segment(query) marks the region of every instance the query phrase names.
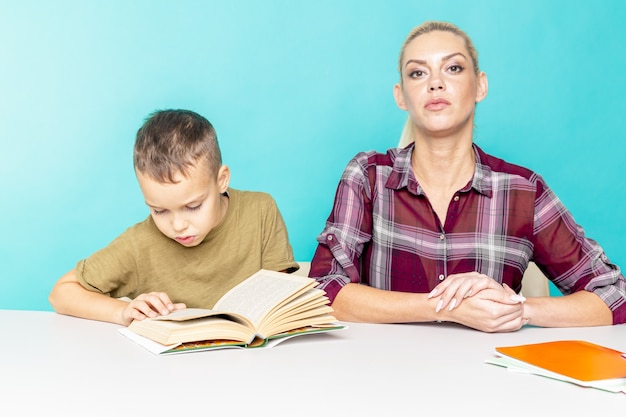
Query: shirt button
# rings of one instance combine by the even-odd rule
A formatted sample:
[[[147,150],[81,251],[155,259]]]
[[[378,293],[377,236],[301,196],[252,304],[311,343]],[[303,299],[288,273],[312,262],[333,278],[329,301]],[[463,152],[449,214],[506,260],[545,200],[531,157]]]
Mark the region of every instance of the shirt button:
[[[331,235],[327,236],[327,240],[330,241],[334,240],[333,239],[333,237],[334,236]]]
[[[443,240],[445,239],[445,235],[443,234],[440,235],[440,240],[444,241]]]
[[[444,276],[443,274],[440,274],[438,278],[440,281],[443,281],[445,277]]]
[[[460,198],[458,195],[455,195],[453,200],[456,202],[458,202]]]

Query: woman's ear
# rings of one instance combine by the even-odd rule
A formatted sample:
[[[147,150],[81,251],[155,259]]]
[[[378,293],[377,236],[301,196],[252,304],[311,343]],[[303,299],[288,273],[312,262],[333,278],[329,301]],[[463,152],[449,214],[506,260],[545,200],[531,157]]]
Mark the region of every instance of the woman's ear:
[[[398,83],[394,85],[394,87],[393,92],[396,103],[399,108],[406,111],[407,109],[406,103],[402,89],[402,86]]]
[[[478,103],[484,99],[487,95],[488,91],[488,80],[486,75],[483,71],[478,74],[477,84],[476,99],[476,103]]]
[[[218,171],[217,180],[219,192],[222,193],[226,192],[229,186],[230,178],[230,171],[228,166],[226,165],[222,165],[219,169]]]

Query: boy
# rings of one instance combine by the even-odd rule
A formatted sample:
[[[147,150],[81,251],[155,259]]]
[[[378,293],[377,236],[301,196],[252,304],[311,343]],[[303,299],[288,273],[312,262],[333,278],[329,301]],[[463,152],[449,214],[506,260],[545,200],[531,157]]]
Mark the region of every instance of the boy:
[[[229,189],[230,172],[226,165],[222,165],[221,154],[214,128],[208,120],[192,111],[182,110],[166,110],[153,113],[138,131],[134,151],[134,168],[140,188],[151,213],[147,219],[129,228],[106,247],[79,262],[76,267],[60,278],[51,291],[49,301],[57,313],[127,325],[133,321],[167,314],[174,310],[190,307],[212,308],[216,301],[228,290],[262,268],[290,272],[297,270],[284,221],[272,197],[267,194]],[[123,297],[131,298],[130,303],[119,299]]]

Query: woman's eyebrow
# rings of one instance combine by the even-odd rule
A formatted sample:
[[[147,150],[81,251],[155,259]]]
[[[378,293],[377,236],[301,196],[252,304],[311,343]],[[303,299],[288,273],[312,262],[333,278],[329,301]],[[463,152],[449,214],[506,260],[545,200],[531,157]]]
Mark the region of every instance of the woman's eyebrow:
[[[455,52],[450,54],[443,57],[442,57],[441,61],[444,62],[458,55],[462,56],[463,58],[467,59],[466,57],[463,53],[459,52]],[[410,59],[406,62],[405,67],[411,63],[414,63],[422,65],[426,65],[426,61],[425,60],[417,59]]]

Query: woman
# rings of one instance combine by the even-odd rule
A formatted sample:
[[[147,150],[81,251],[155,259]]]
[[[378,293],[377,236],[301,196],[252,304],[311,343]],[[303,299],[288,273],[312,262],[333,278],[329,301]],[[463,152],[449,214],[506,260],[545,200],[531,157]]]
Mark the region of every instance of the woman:
[[[449,321],[487,332],[516,331],[526,324],[549,327],[609,325],[626,322],[626,282],[618,267],[610,263],[600,246],[588,239],[541,177],[529,170],[488,155],[472,142],[475,105],[486,97],[488,90],[487,76],[479,68],[476,50],[468,36],[454,25],[443,22],[427,22],[412,30],[402,47],[399,62],[400,82],[393,87],[397,105],[408,112],[408,122],[402,137],[409,145],[402,149],[391,149],[385,154],[362,152],[350,161],[339,183],[333,209],[318,242],[310,273],[326,291],[339,320],[370,322],[414,322]],[[520,295],[522,275],[530,261],[534,261],[562,292],[564,297],[539,297],[526,299]]]

